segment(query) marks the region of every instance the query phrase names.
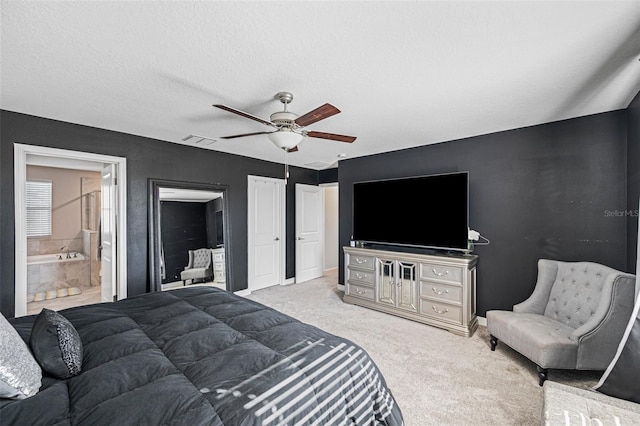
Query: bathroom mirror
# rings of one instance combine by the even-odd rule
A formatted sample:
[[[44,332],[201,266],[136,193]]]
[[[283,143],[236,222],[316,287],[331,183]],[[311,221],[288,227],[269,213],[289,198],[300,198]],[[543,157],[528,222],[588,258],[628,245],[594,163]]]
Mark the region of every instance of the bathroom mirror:
[[[167,240],[168,228],[163,233],[163,209],[165,215],[175,215],[177,211],[191,211],[187,215],[201,210],[203,217],[196,220],[185,217],[184,221],[191,227],[197,226],[195,222],[203,222],[204,229],[191,229],[183,232],[190,232],[203,240],[189,249],[206,248],[213,249],[214,267],[219,273],[213,277],[217,285],[221,281],[217,278],[222,277],[222,286],[227,290],[232,289],[230,234],[228,211],[228,185],[153,179],[149,179],[148,210],[150,291],[159,291],[163,290],[163,281],[181,281],[179,272],[187,265],[188,253],[186,249],[177,247],[176,241],[163,241],[163,236]],[[179,265],[167,255],[166,248],[170,251],[176,251],[181,260]],[[173,229],[181,222],[174,217],[168,218]],[[177,234],[183,233],[178,229]]]

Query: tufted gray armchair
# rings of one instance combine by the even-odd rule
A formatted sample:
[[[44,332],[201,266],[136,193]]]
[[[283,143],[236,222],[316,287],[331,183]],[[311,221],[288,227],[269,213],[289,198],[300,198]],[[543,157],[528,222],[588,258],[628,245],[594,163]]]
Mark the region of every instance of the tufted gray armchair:
[[[547,378],[549,369],[605,370],[614,356],[633,310],[635,277],[600,264],[589,262],[565,262],[542,259],[538,261],[538,278],[533,292],[527,300],[514,306],[512,311],[491,310],[486,313],[487,327],[490,337],[491,351],[495,350],[499,340],[536,363],[541,387]]]
[[[181,280],[183,281],[183,285],[186,285],[186,280],[191,279],[192,283],[193,283],[195,279],[207,279],[213,277],[212,254],[210,249],[206,248],[194,250],[188,250],[189,258],[189,263],[181,273]]]

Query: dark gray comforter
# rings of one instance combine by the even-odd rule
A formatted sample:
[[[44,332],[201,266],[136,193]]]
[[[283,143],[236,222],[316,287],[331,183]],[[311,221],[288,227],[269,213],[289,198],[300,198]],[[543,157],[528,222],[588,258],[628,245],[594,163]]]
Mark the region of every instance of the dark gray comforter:
[[[102,425],[347,425],[402,425],[402,415],[380,372],[365,351],[350,341],[328,333],[252,301],[215,288],[194,287],[164,292],[152,293],[116,302],[68,309],[60,312],[78,329],[84,348],[82,374],[66,380],[45,379],[39,393],[27,400],[1,402],[0,421],[3,425],[60,425],[73,424]],[[34,316],[10,320],[27,342]]]

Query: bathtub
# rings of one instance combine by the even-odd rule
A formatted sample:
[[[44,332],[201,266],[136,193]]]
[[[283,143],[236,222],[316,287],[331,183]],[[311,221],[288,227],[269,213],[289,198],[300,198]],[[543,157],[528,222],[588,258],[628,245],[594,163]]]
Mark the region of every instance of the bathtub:
[[[27,256],[27,265],[35,265],[53,263],[58,263],[78,261],[84,260],[86,259],[84,255],[80,253],[76,253],[72,252],[70,254],[71,258],[69,259],[66,258],[67,254],[66,252],[62,253],[50,254]]]
[[[29,302],[55,298],[57,294],[66,291],[65,296],[69,294],[71,288],[90,287],[90,262],[88,257],[78,252],[74,258],[74,252],[70,253],[71,259],[66,259],[67,252],[43,255],[27,256],[27,301]]]

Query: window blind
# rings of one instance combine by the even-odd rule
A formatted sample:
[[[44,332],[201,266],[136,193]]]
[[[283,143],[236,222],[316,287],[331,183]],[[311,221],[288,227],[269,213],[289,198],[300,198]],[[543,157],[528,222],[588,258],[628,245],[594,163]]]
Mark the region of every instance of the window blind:
[[[47,236],[51,235],[52,228],[51,221],[52,199],[52,181],[26,181],[26,215],[27,237]]]

